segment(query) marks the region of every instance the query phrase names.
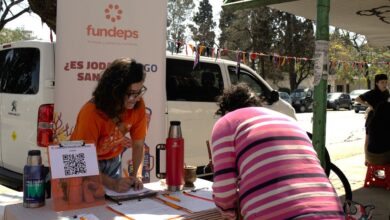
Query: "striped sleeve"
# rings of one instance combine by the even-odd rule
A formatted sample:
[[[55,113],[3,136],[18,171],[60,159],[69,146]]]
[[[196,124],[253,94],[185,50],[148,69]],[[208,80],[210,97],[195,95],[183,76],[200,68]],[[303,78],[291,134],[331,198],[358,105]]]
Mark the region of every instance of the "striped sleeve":
[[[233,130],[226,119],[222,118],[214,126],[212,134],[212,155],[214,170],[214,181],[213,186],[214,200],[217,207],[219,208],[224,219],[236,219],[236,210],[238,206],[237,181],[237,171],[235,167],[234,134],[234,128]]]

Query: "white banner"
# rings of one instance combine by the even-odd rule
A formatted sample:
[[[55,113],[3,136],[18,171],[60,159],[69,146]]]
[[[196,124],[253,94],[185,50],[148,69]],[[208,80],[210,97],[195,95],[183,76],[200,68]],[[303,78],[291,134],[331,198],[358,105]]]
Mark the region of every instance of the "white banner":
[[[165,106],[166,102],[165,81],[165,53],[167,0],[117,0],[107,1],[85,0],[57,0],[57,7],[56,56],[55,63],[56,78],[55,97],[55,120],[56,136],[59,141],[67,139],[73,130],[78,112],[84,103],[91,99],[93,91],[101,74],[110,62],[119,57],[131,57],[144,64],[147,74],[145,84],[149,91],[144,95],[146,106],[153,111],[146,142],[153,149],[157,143],[165,143],[166,134],[165,121]],[[155,171],[150,173],[154,175]]]

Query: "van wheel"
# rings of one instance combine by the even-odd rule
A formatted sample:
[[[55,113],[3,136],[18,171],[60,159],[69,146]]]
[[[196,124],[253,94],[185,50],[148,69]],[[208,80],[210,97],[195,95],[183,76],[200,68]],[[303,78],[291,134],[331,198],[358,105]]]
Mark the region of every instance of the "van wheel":
[[[306,110],[306,109],[305,105],[303,105],[299,107],[299,111],[301,112],[305,112]]]
[[[350,105],[349,103],[348,110],[352,110],[353,107],[351,103]]]
[[[355,110],[355,113],[359,113],[359,109],[355,108],[354,112]]]
[[[339,104],[336,104],[334,108],[334,110],[339,110],[340,106]]]

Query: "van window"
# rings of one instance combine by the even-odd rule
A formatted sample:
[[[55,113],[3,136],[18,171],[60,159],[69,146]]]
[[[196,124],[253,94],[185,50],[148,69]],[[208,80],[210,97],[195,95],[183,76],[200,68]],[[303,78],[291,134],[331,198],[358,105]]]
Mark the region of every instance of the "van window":
[[[194,70],[193,68],[194,61],[167,58],[166,85],[167,97],[168,101],[188,101],[211,102],[216,101],[216,96],[220,95],[223,89],[223,82],[221,70],[218,64],[199,62]]]
[[[39,87],[39,72],[40,54],[39,49],[35,48],[16,48],[0,51],[0,93],[23,94],[37,94]]]
[[[245,83],[255,91],[258,95],[267,96],[270,92],[270,90],[254,76],[253,75],[253,74],[246,70],[242,68],[240,68],[239,79],[236,70],[236,66],[229,66],[228,69],[231,82],[234,85],[240,82],[241,82]]]

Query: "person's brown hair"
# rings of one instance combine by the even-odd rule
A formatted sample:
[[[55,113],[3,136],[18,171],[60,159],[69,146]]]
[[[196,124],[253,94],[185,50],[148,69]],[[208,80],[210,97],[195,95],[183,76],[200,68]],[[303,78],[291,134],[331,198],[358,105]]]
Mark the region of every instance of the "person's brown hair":
[[[108,117],[113,118],[124,112],[126,108],[124,102],[125,98],[128,88],[131,84],[136,83],[143,82],[145,79],[145,73],[142,64],[128,58],[118,58],[112,62],[104,72],[101,77],[96,88],[93,93],[93,101],[98,109],[105,113]]]
[[[218,100],[217,104],[219,108],[216,113],[216,115],[222,115],[222,116],[229,112],[242,108],[254,106],[261,106],[261,101],[254,91],[246,84],[244,83],[238,83],[240,84],[233,85],[229,88],[225,89],[223,93],[216,99]]]

